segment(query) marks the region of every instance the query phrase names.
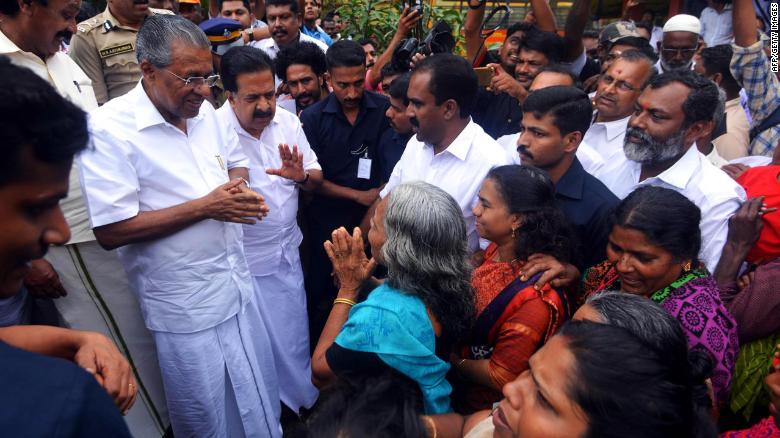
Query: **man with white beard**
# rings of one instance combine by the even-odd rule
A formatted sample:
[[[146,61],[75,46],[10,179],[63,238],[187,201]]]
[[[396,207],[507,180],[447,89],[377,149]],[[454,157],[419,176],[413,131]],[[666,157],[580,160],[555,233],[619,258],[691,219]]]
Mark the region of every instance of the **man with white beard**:
[[[637,100],[637,108],[629,121],[624,143],[624,154],[616,154],[599,174],[601,181],[621,199],[637,188],[646,185],[660,186],[678,191],[687,197],[701,209],[702,219],[701,223],[702,241],[700,259],[712,273],[718,261],[727,236],[729,219],[745,199],[745,192],[723,172],[714,166],[693,146],[696,140],[709,135],[714,126],[712,109],[718,104],[719,93],[715,84],[690,71],[667,72],[652,79]]]

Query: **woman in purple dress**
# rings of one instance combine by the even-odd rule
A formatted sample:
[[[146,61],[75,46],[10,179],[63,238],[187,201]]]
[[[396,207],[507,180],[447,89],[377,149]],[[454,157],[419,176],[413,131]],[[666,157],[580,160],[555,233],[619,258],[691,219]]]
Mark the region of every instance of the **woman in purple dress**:
[[[606,261],[586,271],[583,290],[587,296],[602,290],[618,290],[647,297],[660,305],[680,322],[692,350],[704,350],[711,356],[713,363],[712,384],[717,405],[727,402],[734,364],[738,353],[737,325],[721,301],[717,284],[698,258],[701,241],[699,225],[701,217],[700,209],[681,194],[669,189],[645,186],[636,190],[623,200],[612,216],[612,227],[608,243]]]

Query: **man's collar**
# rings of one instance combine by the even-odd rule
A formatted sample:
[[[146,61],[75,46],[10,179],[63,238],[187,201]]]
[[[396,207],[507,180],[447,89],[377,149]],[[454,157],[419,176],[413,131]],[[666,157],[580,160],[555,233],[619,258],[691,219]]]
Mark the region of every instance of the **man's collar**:
[[[611,141],[618,137],[626,132],[628,122],[631,116],[629,115],[624,118],[608,122],[597,122],[605,127],[607,139]]]
[[[555,186],[556,193],[565,197],[581,201],[584,188],[586,173],[577,157],[575,156],[570,165],[569,169],[564,173]]]
[[[7,54],[19,52],[24,52],[1,31],[0,32],[0,54]]]
[[[471,148],[475,134],[474,129],[476,124],[473,120],[469,119],[469,122],[452,142],[442,153],[448,153],[463,161],[465,161]],[[433,148],[434,146],[426,143],[426,146]]]
[[[133,93],[135,98],[136,104],[134,110],[136,122],[136,128],[139,132],[146,128],[163,124],[169,124],[163,117],[160,112],[151,100],[143,86],[142,78],[133,90],[127,94]],[[198,114],[190,120],[196,121],[201,119],[202,115],[199,110]]]
[[[656,178],[679,189],[684,189],[690,180],[699,170],[701,166],[700,154],[694,142],[689,148],[672,166],[657,176]]]

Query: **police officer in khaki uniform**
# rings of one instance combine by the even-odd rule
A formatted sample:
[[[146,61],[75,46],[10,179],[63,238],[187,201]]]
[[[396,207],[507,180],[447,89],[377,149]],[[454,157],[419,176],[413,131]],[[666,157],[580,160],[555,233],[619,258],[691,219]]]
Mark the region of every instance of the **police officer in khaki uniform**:
[[[124,94],[133,88],[141,78],[141,71],[136,58],[135,42],[138,30],[147,16],[153,14],[171,14],[169,10],[148,8],[148,2],[128,0],[109,0],[106,10],[100,14],[79,24],[77,33],[73,35],[70,48],[70,55],[92,81],[97,102],[101,105],[109,100]]]

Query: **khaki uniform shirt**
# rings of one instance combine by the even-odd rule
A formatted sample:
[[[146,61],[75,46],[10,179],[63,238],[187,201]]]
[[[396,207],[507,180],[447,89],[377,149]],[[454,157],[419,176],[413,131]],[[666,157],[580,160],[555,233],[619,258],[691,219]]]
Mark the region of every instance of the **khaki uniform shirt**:
[[[114,98],[123,95],[135,87],[142,75],[136,56],[136,43],[137,29],[121,25],[117,19],[113,16],[107,7],[104,12],[79,24],[77,33],[73,35],[70,47],[70,56],[84,71],[91,79],[93,83],[97,102],[101,105]],[[149,14],[172,14],[167,10],[149,8]]]
[[[85,74],[65,53],[58,52],[44,61],[35,54],[23,51],[0,31],[0,54],[8,57],[13,64],[30,69],[35,74],[49,83],[63,96],[84,110],[88,111],[98,106],[96,101],[91,80]],[[71,239],[68,243],[79,243],[94,240],[80,186],[75,160],[70,175],[68,196],[59,203],[71,230]]]

